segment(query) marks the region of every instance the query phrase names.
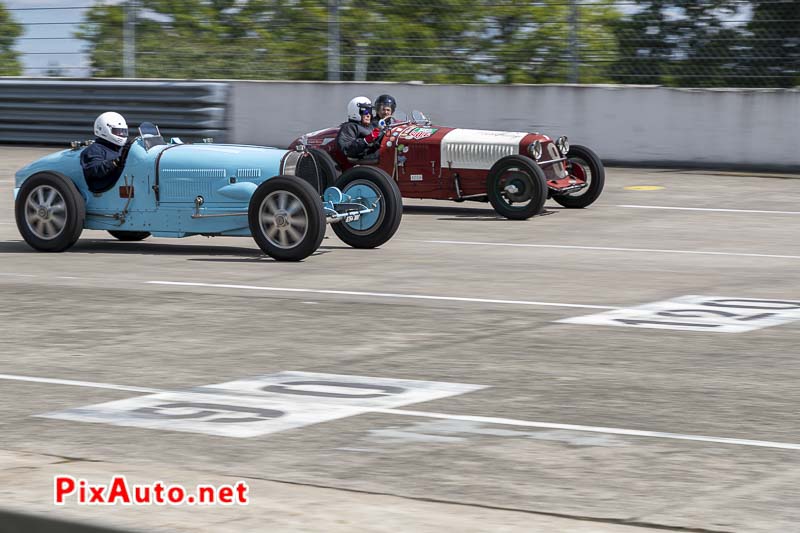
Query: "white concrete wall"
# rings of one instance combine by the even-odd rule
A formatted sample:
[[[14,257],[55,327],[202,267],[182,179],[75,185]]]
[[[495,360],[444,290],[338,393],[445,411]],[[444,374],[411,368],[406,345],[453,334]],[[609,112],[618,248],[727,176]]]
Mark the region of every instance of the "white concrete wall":
[[[374,99],[380,93],[390,93],[398,99],[400,109],[421,109],[438,124],[456,127],[542,132],[551,136],[568,135],[572,143],[584,144],[594,149],[604,160],[634,164],[656,164],[764,167],[800,171],[800,90],[673,89],[653,86],[485,85],[439,85],[335,82],[267,82],[233,82],[229,117],[230,141],[283,147],[300,134],[340,123],[344,120],[346,103],[354,96],[364,95]]]

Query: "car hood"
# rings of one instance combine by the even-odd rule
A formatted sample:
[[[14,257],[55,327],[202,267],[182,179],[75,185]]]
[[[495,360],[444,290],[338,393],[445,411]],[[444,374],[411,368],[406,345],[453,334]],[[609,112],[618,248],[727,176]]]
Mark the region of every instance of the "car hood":
[[[521,142],[531,134],[524,132],[518,132],[483,130],[457,128],[446,132],[440,140],[442,164],[449,164],[452,168],[473,169],[488,169],[497,161],[503,157],[514,154],[519,154],[521,150]]]
[[[188,144],[171,146],[162,152],[159,162],[159,170],[174,169],[205,176],[220,174],[224,177],[251,178],[270,177],[280,173],[281,161],[287,152],[283,149],[243,145],[209,144]]]

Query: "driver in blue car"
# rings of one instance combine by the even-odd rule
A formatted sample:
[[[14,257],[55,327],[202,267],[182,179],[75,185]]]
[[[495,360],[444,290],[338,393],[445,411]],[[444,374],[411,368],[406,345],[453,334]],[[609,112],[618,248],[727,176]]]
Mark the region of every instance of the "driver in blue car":
[[[396,109],[397,102],[395,98],[387,94],[379,95],[374,102],[374,110],[375,116],[373,117],[372,124],[376,127],[380,127],[380,121],[383,120],[385,126],[390,126],[394,119],[393,115]]]
[[[123,150],[128,137],[128,126],[123,116],[115,112],[105,112],[98,116],[94,124],[95,141],[81,153],[80,160],[86,182],[90,191],[97,193],[110,189],[118,180],[122,171],[122,160]]]
[[[381,136],[381,129],[371,124],[373,109],[370,99],[366,97],[360,96],[352,99],[347,106],[347,115],[348,121],[341,125],[336,140],[338,147],[348,158],[361,159],[374,154],[380,146],[379,140]]]

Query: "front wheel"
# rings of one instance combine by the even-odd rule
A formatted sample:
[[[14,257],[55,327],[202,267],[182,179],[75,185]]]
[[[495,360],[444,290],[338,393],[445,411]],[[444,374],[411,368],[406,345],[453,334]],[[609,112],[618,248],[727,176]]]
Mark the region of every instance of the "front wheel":
[[[541,212],[547,199],[548,189],[544,172],[534,161],[527,157],[519,155],[509,155],[497,161],[491,168],[487,177],[487,192],[490,203],[499,214],[509,219],[520,220],[525,220]]]
[[[341,221],[332,224],[333,230],[342,241],[355,248],[375,248],[387,242],[395,233],[399,227],[403,210],[401,193],[395,181],[385,172],[379,168],[366,166],[356,166],[344,172],[336,181],[336,186],[346,195],[351,197],[353,202],[374,208],[371,213],[363,214],[357,220],[349,222]]]
[[[554,195],[553,199],[562,206],[569,208],[584,208],[595,202],[603,190],[605,177],[603,164],[600,159],[593,151],[586,147],[578,145],[569,147],[567,169],[570,175],[585,181],[589,185],[580,190],[562,195]]]
[[[30,177],[22,184],[15,203],[15,216],[17,227],[24,240],[34,249],[47,252],[61,252],[71,247],[78,239],[82,231],[85,218],[85,202],[74,183],[70,179],[56,173],[44,172]]]
[[[318,192],[308,183],[291,176],[277,176],[267,180],[258,187],[251,198],[248,213],[249,226],[254,240],[265,253],[277,260],[286,261],[299,261],[309,256],[317,250],[324,236],[326,223],[321,201]]]
[[[134,242],[143,240],[147,238],[151,235],[149,232],[139,231],[125,231],[109,230],[108,233],[112,236],[118,240],[128,242]]]

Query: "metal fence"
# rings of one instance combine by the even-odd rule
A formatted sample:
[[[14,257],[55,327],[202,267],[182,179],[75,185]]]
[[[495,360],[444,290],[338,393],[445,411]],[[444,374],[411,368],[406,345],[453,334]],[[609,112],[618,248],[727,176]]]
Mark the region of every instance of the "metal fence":
[[[223,78],[254,79],[401,81],[417,80],[428,83],[615,83],[697,87],[791,87],[800,85],[800,0],[547,0],[394,0],[386,3],[361,0],[127,0],[122,2],[75,0],[0,0],[14,3],[9,12],[26,30],[16,49],[30,46],[33,30],[62,29],[83,45],[80,52],[61,52],[60,61],[48,68],[38,67],[42,73],[71,75],[78,72],[100,77]]]
[[[191,140],[210,137],[223,142],[226,137],[226,114],[229,86],[224,83],[207,83],[152,81],[92,81],[28,80],[0,79],[0,142],[50,144],[93,138],[93,120],[102,110],[111,110],[121,113],[132,127],[146,121],[156,122],[165,136],[176,136]]]

